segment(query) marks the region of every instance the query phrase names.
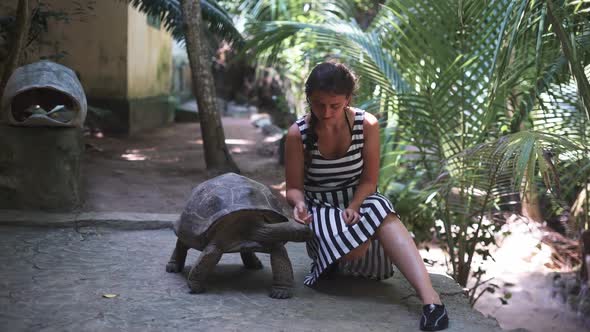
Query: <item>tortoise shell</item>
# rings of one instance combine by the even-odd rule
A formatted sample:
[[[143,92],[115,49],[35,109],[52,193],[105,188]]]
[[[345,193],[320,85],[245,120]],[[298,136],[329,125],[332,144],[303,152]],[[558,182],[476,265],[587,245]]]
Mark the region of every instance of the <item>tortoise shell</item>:
[[[182,239],[189,245],[199,250],[207,244],[216,233],[214,230],[220,228],[220,224],[227,223],[235,223],[231,226],[234,230],[238,228],[242,230],[249,227],[256,227],[256,223],[250,222],[255,220],[270,223],[288,222],[288,218],[281,213],[280,203],[267,186],[246,177],[233,173],[227,173],[206,181],[195,187],[180,218],[175,225],[174,229],[178,237]],[[236,222],[241,226],[235,227]],[[239,233],[235,236],[240,237]]]

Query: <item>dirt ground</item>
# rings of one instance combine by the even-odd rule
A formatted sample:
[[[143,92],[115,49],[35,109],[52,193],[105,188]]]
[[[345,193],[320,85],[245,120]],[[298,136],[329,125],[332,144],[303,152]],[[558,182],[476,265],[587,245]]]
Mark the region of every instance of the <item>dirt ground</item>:
[[[85,194],[82,211],[142,212],[147,213],[181,213],[193,187],[207,179],[200,129],[199,123],[177,123],[170,126],[154,130],[132,137],[86,137],[87,149],[84,158],[82,168],[84,178]],[[233,118],[227,117],[222,119],[227,144],[243,175],[275,188],[284,181],[284,168],[278,164],[276,156],[261,155],[260,150],[269,150],[272,143],[265,143],[263,134],[251,124],[248,118]]]
[[[493,261],[483,261],[477,257],[472,264],[473,270],[481,265],[486,272],[485,277],[481,280],[488,280],[499,287],[494,293],[485,292],[483,296],[476,302],[474,308],[485,315],[496,318],[502,328],[509,331],[520,329],[533,332],[573,332],[590,331],[590,318],[584,317],[570,309],[568,305],[559,294],[555,294],[552,284],[553,276],[557,271],[545,265],[551,262],[552,249],[546,244],[541,242],[544,231],[537,223],[514,215],[507,222],[497,234],[511,232],[510,236],[496,238],[500,247],[492,249]],[[428,267],[430,272],[446,273],[444,253],[435,245],[430,244],[431,248],[429,252],[421,250],[422,257],[438,262],[435,266]],[[508,293],[510,297],[506,303],[502,303],[499,298]],[[468,286],[474,285],[472,279]]]

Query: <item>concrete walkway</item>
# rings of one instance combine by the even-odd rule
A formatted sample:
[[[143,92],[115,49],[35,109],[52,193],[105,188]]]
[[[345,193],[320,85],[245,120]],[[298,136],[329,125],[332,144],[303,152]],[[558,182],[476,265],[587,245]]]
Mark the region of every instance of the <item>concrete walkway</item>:
[[[303,244],[289,244],[288,248],[297,281],[294,299],[274,300],[267,296],[272,280],[268,255],[258,254],[266,268],[258,271],[244,270],[238,254],[225,254],[211,279],[209,291],[204,294],[189,294],[186,279],[189,266],[198,256],[198,251],[190,251],[186,269],[180,274],[165,273],[165,265],[174,247],[176,236],[167,228],[177,215],[138,214],[134,213],[52,214],[0,210],[0,331],[241,331],[417,331],[421,305],[413,290],[399,272],[392,278],[381,282],[348,278],[342,278],[325,282],[316,290],[303,286],[302,281],[310,263]],[[496,321],[471,309],[459,286],[449,277],[432,274],[432,278],[450,312],[451,326],[447,331],[501,331]],[[105,298],[104,294],[115,294],[115,298]],[[58,227],[23,227],[21,225]]]
[[[91,212],[69,213],[55,213],[35,211],[13,210],[4,210],[0,209],[0,226],[16,226],[39,227],[79,227],[98,226],[107,227],[120,230],[138,230],[170,228],[173,222],[178,219],[179,214],[142,213],[120,212]]]

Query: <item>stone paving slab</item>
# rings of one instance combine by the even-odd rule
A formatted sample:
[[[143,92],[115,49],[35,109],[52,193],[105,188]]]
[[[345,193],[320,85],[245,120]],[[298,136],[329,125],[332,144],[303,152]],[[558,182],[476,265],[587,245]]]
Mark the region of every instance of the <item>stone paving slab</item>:
[[[410,286],[399,272],[392,278],[380,282],[360,279],[344,278],[324,282],[317,290],[306,287],[301,283],[310,263],[303,244],[288,244],[288,250],[292,261],[297,283],[294,298],[286,300],[275,300],[267,296],[272,280],[268,255],[259,254],[265,268],[257,271],[244,270],[238,254],[225,254],[212,277],[208,292],[203,294],[189,294],[186,279],[189,266],[180,274],[165,273],[165,266],[175,244],[175,236],[170,229],[131,231],[122,231],[99,227],[69,228],[48,228],[0,227],[0,331],[174,331],[178,330],[203,331],[418,331],[418,322],[421,305]],[[432,280],[450,311],[451,327],[446,331],[501,331],[496,321],[471,309],[459,286],[449,277],[432,274]],[[192,264],[197,259],[198,251],[191,250],[186,264]],[[118,294],[114,299],[103,298],[103,294]]]
[[[0,226],[17,226],[40,227],[81,227],[102,226],[116,229],[131,230],[153,229],[170,228],[173,222],[179,218],[179,214],[140,213],[130,212],[93,212],[71,213],[57,213],[38,211],[14,210],[6,210],[0,209]]]

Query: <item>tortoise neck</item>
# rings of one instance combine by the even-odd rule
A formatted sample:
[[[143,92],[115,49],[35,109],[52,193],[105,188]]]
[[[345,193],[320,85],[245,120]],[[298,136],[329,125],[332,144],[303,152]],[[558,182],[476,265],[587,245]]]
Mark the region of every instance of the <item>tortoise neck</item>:
[[[309,227],[297,223],[292,221],[286,222],[271,224],[264,224],[257,228],[252,234],[252,240],[262,242],[282,242],[280,241],[304,242],[311,238],[313,235]]]

